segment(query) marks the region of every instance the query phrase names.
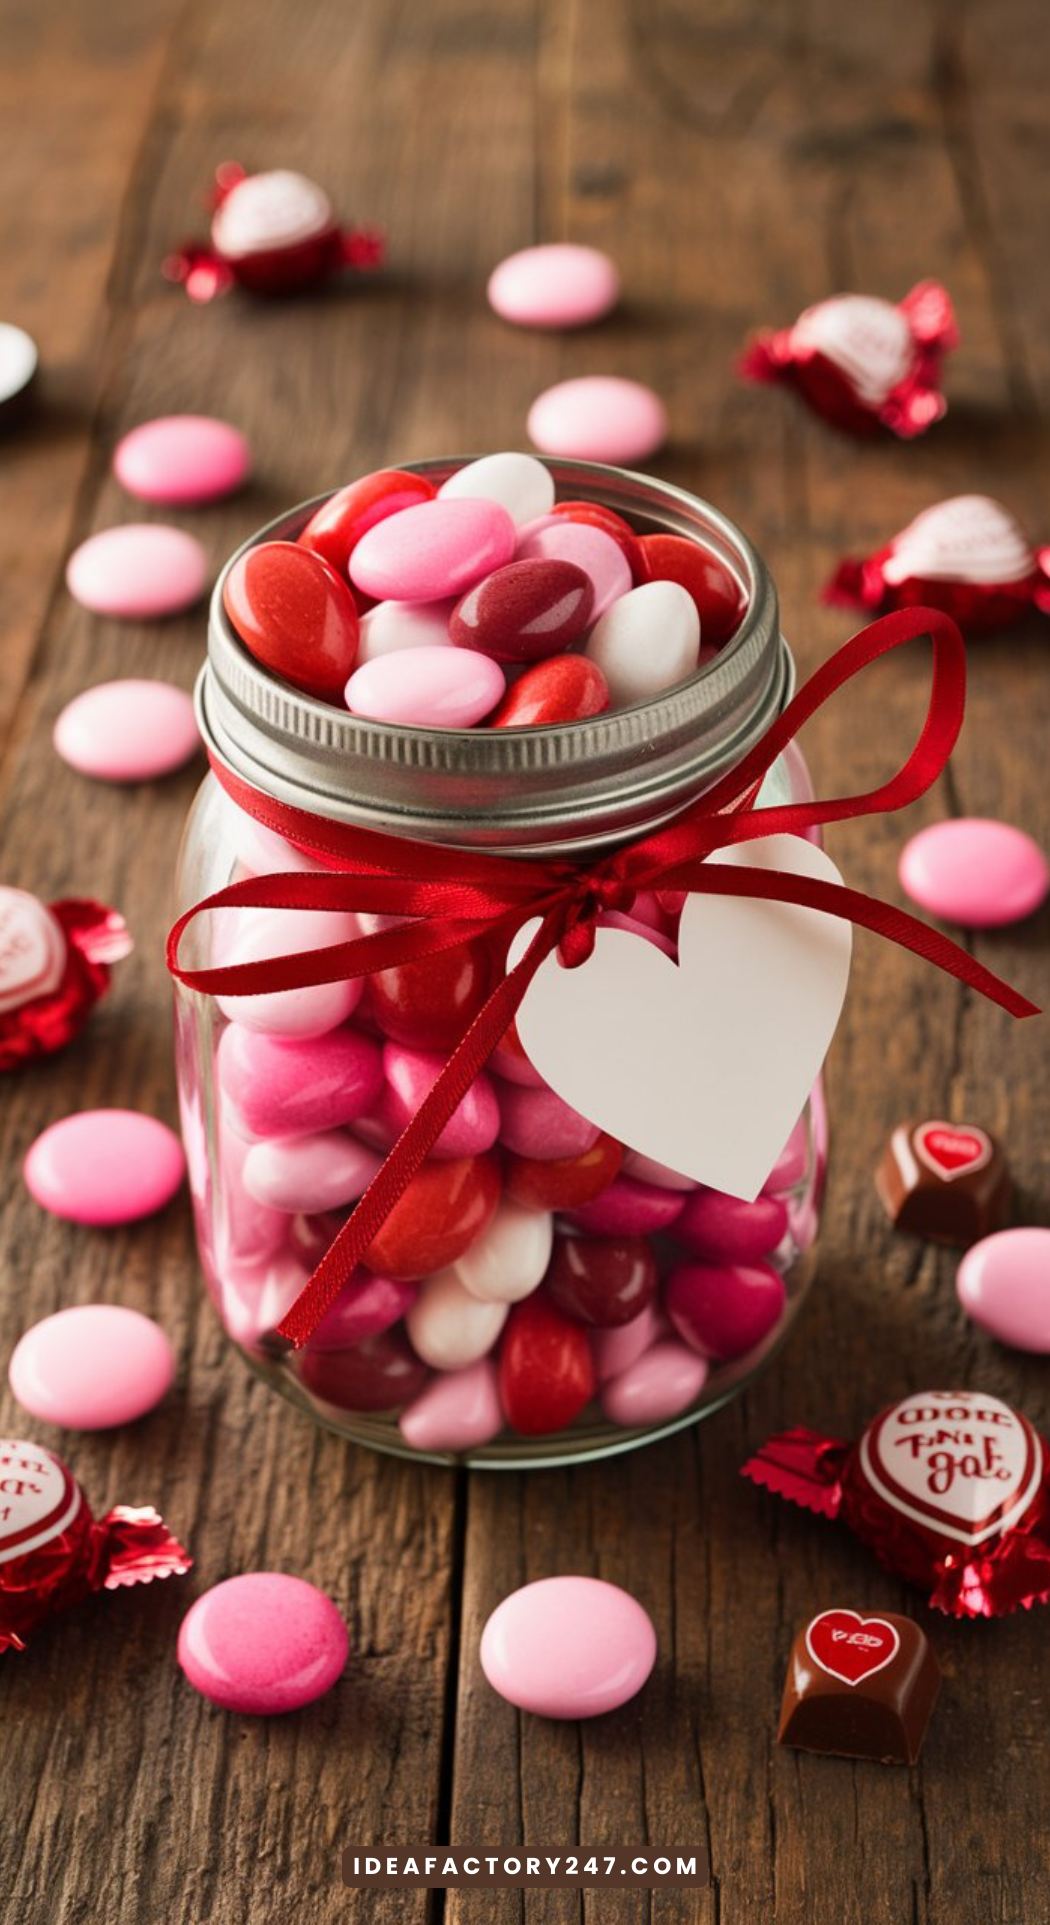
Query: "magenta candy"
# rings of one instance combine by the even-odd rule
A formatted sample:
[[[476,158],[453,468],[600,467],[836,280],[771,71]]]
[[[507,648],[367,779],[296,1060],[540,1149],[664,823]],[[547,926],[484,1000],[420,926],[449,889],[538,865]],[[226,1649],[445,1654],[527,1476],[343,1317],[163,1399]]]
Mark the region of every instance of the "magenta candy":
[[[287,1712],[308,1704],[332,1688],[345,1668],[350,1644],[345,1625],[333,1602],[315,1587],[294,1576],[264,1571],[232,1577],[199,1596],[182,1622],[178,1640],[178,1661],[190,1684],[213,1703],[240,1714],[265,1715]]]
[[[687,1263],[673,1270],[666,1286],[664,1302],[667,1315],[682,1339],[705,1358],[727,1362],[755,1348],[779,1322],[787,1298],[782,1277],[769,1263],[715,1266]]]
[[[310,1338],[306,1350],[311,1351],[340,1351],[352,1348],[368,1338],[388,1329],[402,1318],[415,1300],[417,1293],[416,1285],[358,1270],[343,1287]]]
[[[598,1198],[568,1213],[574,1224],[596,1236],[648,1236],[670,1228],[681,1214],[685,1201],[683,1193],[620,1175]]]
[[[498,664],[486,655],[471,650],[439,645],[427,645],[376,656],[354,672],[346,683],[345,698],[350,712],[372,720],[399,726],[461,729],[473,727],[495,708],[505,691],[505,677]]]
[[[243,1184],[243,1170],[251,1146],[236,1129],[226,1108],[222,1108],[218,1123],[219,1151],[218,1187],[223,1197],[223,1209],[215,1212],[215,1264],[222,1279],[246,1265],[250,1267],[272,1257],[283,1246],[288,1230],[288,1215],[261,1204],[249,1195]]]
[[[476,584],[457,603],[448,626],[451,639],[457,646],[476,648],[502,661],[530,664],[566,650],[586,632],[592,617],[594,593],[590,578],[572,562],[536,559],[513,561]]]
[[[277,1137],[326,1131],[354,1123],[372,1107],[383,1085],[382,1057],[378,1045],[359,1030],[345,1025],[319,1038],[284,1039],[260,1033],[233,1022],[222,1035],[218,1055],[219,1077],[224,1095],[247,1133],[259,1137]]]
[[[543,1161],[580,1156],[593,1147],[601,1133],[600,1129],[579,1114],[548,1088],[533,1089],[504,1082],[499,1091],[501,1126],[500,1137],[504,1147],[516,1155]]]
[[[1050,1354],[1050,1227],[1026,1226],[999,1231],[974,1244],[961,1260],[956,1280],[958,1298],[966,1314],[997,1341],[1016,1349],[1042,1355]]]
[[[446,1058],[440,1054],[410,1049],[391,1041],[383,1047],[383,1063],[387,1082],[380,1108],[380,1118],[400,1134],[415,1114],[444,1067]],[[429,1152],[432,1156],[452,1158],[482,1154],[493,1146],[500,1132],[500,1111],[490,1079],[480,1071]]]
[[[708,1365],[705,1359],[683,1343],[662,1340],[654,1345],[605,1386],[601,1400],[604,1414],[614,1423],[627,1427],[653,1424],[668,1421],[690,1407],[699,1395],[707,1379]]]
[[[243,1186],[256,1201],[274,1209],[310,1215],[337,1209],[359,1199],[380,1167],[381,1156],[344,1130],[309,1135],[267,1138],[251,1146],[244,1163]]]
[[[316,1349],[312,1347],[297,1354],[298,1373],[305,1387],[317,1398],[340,1410],[367,1412],[395,1411],[414,1400],[427,1381],[427,1368],[415,1354],[400,1328],[385,1329],[352,1347],[338,1350]]]
[[[675,1235],[706,1263],[748,1263],[768,1255],[781,1241],[788,1227],[788,1213],[783,1201],[763,1195],[751,1202],[745,1202],[712,1189],[700,1188],[688,1197],[675,1225]]]
[[[463,1369],[437,1374],[400,1418],[400,1430],[406,1441],[416,1450],[430,1452],[461,1451],[484,1445],[498,1435],[503,1426],[496,1369],[489,1358],[483,1358]]]
[[[590,579],[595,595],[589,619],[594,623],[616,599],[630,591],[632,584],[630,565],[621,547],[609,534],[588,524],[570,522],[556,516],[544,518],[521,532],[517,548],[518,561],[535,559],[567,562],[579,568]]]
[[[24,1178],[30,1194],[42,1208],[70,1221],[93,1226],[110,1226],[132,1222],[161,1210],[174,1197],[186,1174],[185,1156],[179,1138],[161,1121],[136,1110],[84,1110],[56,1121],[34,1140],[24,1160]]]
[[[594,1329],[590,1332],[592,1352],[598,1381],[603,1384],[625,1372],[664,1332],[664,1324],[652,1301],[631,1321],[622,1325]]]
[[[377,600],[432,601],[463,593],[484,576],[512,560],[517,535],[511,517],[500,503],[479,498],[451,498],[433,499],[403,510],[374,525],[363,534],[349,558],[349,574],[354,585]]]

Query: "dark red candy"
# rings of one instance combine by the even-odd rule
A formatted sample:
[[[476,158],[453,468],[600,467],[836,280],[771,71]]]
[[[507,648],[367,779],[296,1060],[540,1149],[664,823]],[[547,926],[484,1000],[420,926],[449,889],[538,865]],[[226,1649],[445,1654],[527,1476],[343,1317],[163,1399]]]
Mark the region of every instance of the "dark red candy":
[[[586,573],[572,562],[556,559],[524,559],[495,570],[462,595],[449,620],[449,636],[455,645],[474,648],[500,661],[533,663],[568,648],[583,636],[590,622],[594,601],[594,586]]]
[[[365,1255],[365,1266],[377,1274],[405,1281],[418,1281],[456,1261],[491,1221],[502,1189],[498,1165],[493,1157],[483,1156],[428,1161],[421,1167],[387,1217]]]
[[[636,583],[642,580],[639,538],[628,522],[610,509],[595,503],[583,501],[569,501],[556,504],[551,513],[567,520],[595,527],[608,534],[618,545],[626,556]]]
[[[223,602],[229,620],[251,654],[268,669],[307,694],[343,706],[344,687],[355,665],[358,647],[358,613],[348,585],[319,556],[295,543],[277,541],[258,544],[244,553],[231,567],[223,585]]]
[[[429,1373],[400,1329],[387,1329],[343,1350],[307,1349],[297,1359],[298,1373],[304,1385],[315,1397],[346,1411],[379,1412],[396,1410],[414,1399],[423,1388]]]
[[[365,532],[380,521],[402,510],[432,499],[437,491],[425,477],[394,469],[375,471],[336,491],[314,514],[299,535],[299,544],[322,557],[341,575],[345,575],[350,555]]]
[[[557,1238],[544,1285],[552,1301],[568,1315],[583,1323],[604,1329],[629,1323],[645,1309],[655,1296],[658,1280],[657,1264],[648,1241],[641,1237],[602,1238],[565,1235]]]
[[[586,656],[565,654],[534,664],[511,686],[489,720],[489,727],[540,727],[579,721],[602,712],[609,707],[609,688],[601,669]]]
[[[501,1345],[498,1370],[500,1401],[509,1426],[522,1435],[543,1435],[558,1431],[572,1423],[595,1394],[596,1378],[589,1340],[583,1325],[565,1316],[541,1291],[511,1307]]]
[[[578,1207],[600,1195],[617,1176],[623,1157],[623,1147],[613,1138],[603,1133],[588,1151],[574,1157],[546,1160],[513,1156],[506,1158],[505,1185],[508,1197],[524,1207],[541,1210],[565,1210]]]
[[[469,944],[378,972],[370,980],[371,1011],[377,1024],[388,1037],[408,1048],[451,1051],[483,1004],[491,986],[492,970],[488,952],[479,944]]]
[[[729,639],[739,626],[745,607],[744,591],[727,566],[705,547],[684,537],[667,534],[653,534],[639,538],[641,581],[672,580],[687,588],[700,614],[702,643],[718,645]]]

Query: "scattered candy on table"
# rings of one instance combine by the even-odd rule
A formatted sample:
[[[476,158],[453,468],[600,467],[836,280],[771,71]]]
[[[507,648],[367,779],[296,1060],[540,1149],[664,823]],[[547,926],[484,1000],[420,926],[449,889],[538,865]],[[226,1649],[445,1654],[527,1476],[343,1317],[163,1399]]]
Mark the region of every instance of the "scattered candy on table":
[[[531,403],[526,427],[531,441],[546,454],[626,465],[653,455],[666,441],[669,428],[667,411],[661,399],[649,386],[618,376],[592,375],[566,380],[544,391]]]
[[[863,1615],[851,1609],[835,1608],[818,1613],[797,1635],[790,1655],[777,1736],[781,1744],[814,1752],[909,1765],[916,1764],[941,1682],[940,1666],[925,1634],[913,1620],[898,1614]]]
[[[95,1520],[80,1487],[64,1464],[44,1446],[23,1440],[0,1439],[0,1644],[0,1651],[24,1651],[29,1636],[52,1614],[77,1605],[93,1592],[119,1589],[190,1570],[193,1561],[153,1508],[120,1505]]]
[[[621,1707],[639,1692],[651,1674],[657,1653],[656,1633],[648,1613],[626,1590],[591,1576],[554,1576],[527,1584],[503,1600],[486,1622],[480,1645],[480,1664],[492,1688],[518,1708],[551,1718],[576,1719],[597,1716]]]
[[[349,1653],[349,1636],[341,1614],[326,1593],[297,1577],[274,1572],[253,1572],[233,1577],[212,1587],[196,1600],[183,1619],[178,1638],[178,1661],[189,1683],[203,1696],[224,1709],[251,1715],[271,1715],[299,1709],[327,1693],[343,1674]]]
[[[997,928],[1026,918],[1039,909],[1050,891],[1050,866],[1042,850],[1028,834],[1010,824],[991,819],[961,817],[934,823],[910,839],[902,849],[899,865],[900,882],[907,894],[925,910],[943,919],[970,928]]]
[[[876,1172],[876,1190],[895,1228],[939,1244],[966,1247],[1002,1227],[1008,1219],[1012,1195],[1011,1177],[1000,1144],[978,1125],[933,1120],[899,1125],[892,1134]]]
[[[127,783],[154,779],[180,768],[201,750],[192,697],[174,685],[158,680],[128,679],[99,684],[83,692],[65,706],[55,722],[53,742],[60,757],[80,773],[110,782]]]
[[[228,423],[213,417],[187,414],[153,418],[130,431],[117,443],[113,459],[114,474],[119,483],[131,494],[143,500],[168,505],[193,505],[210,502],[234,492],[246,482],[251,468],[251,453],[246,437]]]
[[[879,612],[920,604],[945,610],[969,633],[1006,627],[1033,609],[1050,614],[1050,548],[1034,549],[1014,516],[998,502],[986,496],[966,495],[945,500],[924,511],[888,543],[867,557],[843,560],[824,589],[824,601]]]
[[[209,242],[190,241],[163,262],[164,276],[183,285],[193,302],[206,303],[235,284],[255,294],[283,294],[327,282],[346,269],[365,271],[380,265],[383,257],[383,237],[373,229],[340,226],[325,191],[303,175],[283,168],[249,175],[238,163],[226,162],[216,172],[212,202],[214,213]]]
[[[1024,1226],[999,1231],[984,1237],[970,1248],[959,1265],[956,1280],[958,1299],[968,1317],[999,1342],[1019,1350],[1042,1355],[1050,1354],[1050,1227]]]
[[[934,281],[918,283],[898,304],[858,293],[835,296],[805,310],[790,328],[763,331],[753,338],[740,360],[739,371],[747,380],[793,386],[818,414],[851,434],[866,435],[885,427],[903,439],[920,435],[944,415],[947,404],[939,385],[944,358],[958,343],[958,333],[948,292]]]
[[[85,1225],[110,1226],[133,1222],[161,1210],[171,1200],[185,1179],[185,1154],[178,1136],[160,1120],[135,1110],[97,1109],[74,1113],[50,1125],[32,1144],[24,1160],[24,1180],[36,1203],[56,1216]]]
[[[159,1325],[133,1308],[109,1304],[87,1304],[58,1311],[27,1330],[16,1345],[9,1366],[9,1382],[16,1400],[35,1417],[71,1429],[89,1430],[109,1428],[134,1421],[155,1407],[168,1392],[174,1377],[175,1361],[170,1341]]]
[[[0,430],[5,432],[17,426],[26,414],[38,373],[39,357],[36,344],[26,331],[10,323],[0,323]]]
[[[93,612],[128,620],[163,617],[180,612],[197,603],[205,591],[208,569],[206,554],[197,538],[180,529],[157,523],[131,523],[103,530],[85,540],[70,557],[66,572],[67,587],[74,599]]]
[[[45,905],[29,892],[0,885],[0,1072],[61,1049],[78,1034],[94,1006],[108,988],[112,964],[126,957],[133,943],[122,917],[104,904],[70,898]]]
[[[490,306],[503,319],[523,327],[558,329],[583,327],[602,318],[616,306],[621,291],[618,269],[608,255],[592,247],[568,243],[549,243],[526,248],[504,259],[491,273],[487,290]]]

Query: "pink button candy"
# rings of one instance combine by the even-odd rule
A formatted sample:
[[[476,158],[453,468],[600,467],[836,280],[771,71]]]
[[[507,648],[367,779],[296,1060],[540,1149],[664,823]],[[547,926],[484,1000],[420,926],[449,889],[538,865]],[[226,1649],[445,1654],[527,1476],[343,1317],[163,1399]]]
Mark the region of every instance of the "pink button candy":
[[[589,525],[551,517],[524,531],[517,550],[517,559],[563,560],[579,567],[592,583],[595,597],[589,618],[595,622],[612,603],[631,589],[632,581],[630,567],[623,550],[610,535]]]
[[[666,440],[668,429],[667,411],[656,392],[637,382],[612,376],[587,376],[562,382],[540,394],[529,409],[528,433],[535,445],[548,454],[619,464],[639,460],[653,454]]]
[[[404,1412],[400,1420],[400,1432],[414,1450],[432,1452],[463,1451],[483,1445],[499,1434],[503,1426],[495,1366],[488,1358],[482,1358],[464,1369],[438,1374]]]
[[[961,818],[935,823],[912,838],[905,846],[900,857],[899,874],[902,887],[924,909],[944,919],[970,928],[997,927],[1025,918],[1038,909],[1050,889],[1050,868],[1039,846],[1026,833],[1004,822],[979,818]]]
[[[959,1301],[969,1317],[999,1342],[1017,1349],[1038,1354],[1050,1354],[1050,1228],[1033,1226],[1009,1229],[990,1235],[971,1247],[962,1260],[955,1280]]]
[[[53,741],[58,754],[79,773],[123,784],[157,778],[184,765],[201,747],[192,698],[179,688],[161,681],[129,679],[100,684],[83,692],[62,710],[54,726]]]
[[[346,703],[351,712],[372,720],[403,726],[467,729],[483,719],[498,704],[505,687],[505,677],[497,662],[475,651],[439,645],[392,652],[374,658],[355,671],[346,685]]]
[[[377,600],[432,601],[462,593],[478,579],[512,559],[516,539],[514,523],[502,504],[479,498],[444,498],[420,503],[385,519],[366,531],[350,555],[349,570],[354,585]]]
[[[67,562],[66,586],[76,600],[95,613],[130,619],[166,616],[192,606],[204,592],[208,564],[201,543],[183,530],[159,524],[128,524],[101,531],[80,545]]]
[[[89,1110],[65,1117],[49,1127],[36,1140],[25,1157],[24,1176],[29,1192],[40,1206],[62,1218],[96,1227],[132,1222],[162,1209],[174,1195],[185,1176],[185,1157],[178,1137],[161,1121],[137,1111],[115,1110]]]
[[[205,1697],[225,1709],[247,1714],[266,1715],[294,1710],[320,1697],[333,1686],[345,1668],[350,1646],[346,1627],[334,1603],[320,1590],[296,1577],[259,1571],[228,1579],[199,1597],[183,1620],[178,1639],[178,1661],[190,1684]]]
[[[220,1039],[218,1062],[221,1086],[243,1128],[253,1136],[270,1137],[326,1131],[354,1123],[370,1109],[383,1084],[381,1050],[370,1037],[347,1025],[320,1037],[288,1039],[265,1035],[233,1022]]]
[[[15,1347],[8,1370],[11,1390],[22,1407],[44,1421],[79,1430],[105,1429],[136,1420],[161,1401],[173,1381],[176,1362],[166,1333],[149,1318],[132,1309],[111,1304],[95,1304],[62,1309],[28,1329]]]
[[[656,1635],[650,1617],[636,1600],[619,1587],[588,1576],[556,1576],[525,1585],[505,1599],[490,1616],[481,1639],[480,1661],[487,1680],[499,1694],[520,1708],[543,1716],[564,1719],[592,1717],[616,1709],[635,1695],[648,1679],[656,1658]]]
[[[115,449],[113,464],[115,476],[128,492],[146,501],[176,505],[188,505],[216,500],[238,489],[247,478],[251,464],[250,450],[244,435],[220,419],[196,415],[175,415],[147,421],[124,436]]]
[[[601,319],[617,304],[621,284],[616,266],[608,256],[595,248],[569,243],[555,243],[526,248],[506,258],[493,270],[488,283],[488,300],[499,317],[520,326],[540,328],[575,328]]]
[[[708,1366],[704,1358],[681,1342],[663,1341],[655,1344],[623,1372],[606,1385],[602,1398],[602,1409],[611,1422],[627,1427],[665,1422],[682,1413],[694,1403],[707,1378]]]

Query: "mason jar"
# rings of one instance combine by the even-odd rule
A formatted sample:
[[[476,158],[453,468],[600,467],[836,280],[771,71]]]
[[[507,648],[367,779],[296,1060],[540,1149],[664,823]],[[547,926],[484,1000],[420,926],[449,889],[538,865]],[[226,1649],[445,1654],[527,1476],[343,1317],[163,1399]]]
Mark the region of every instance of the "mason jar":
[[[245,998],[208,996],[176,984],[177,1069],[201,1263],[223,1329],[250,1367],[303,1411],[355,1441],[398,1454],[482,1466],[552,1465],[625,1451],[701,1419],[741,1389],[767,1363],[797,1315],[813,1272],[827,1153],[827,1120],[818,1084],[755,1204],[740,1203],[625,1149],[581,1117],[576,1140],[526,1127],[549,1099],[512,1026],[481,1075],[474,1105],[492,1118],[484,1140],[439,1140],[419,1176],[449,1238],[415,1244],[408,1260],[356,1273],[305,1346],[293,1352],[273,1334],[406,1121],[405,1059],[440,1067],[506,962],[478,943],[359,982]],[[176,882],[180,912],[240,878],[323,870],[323,852],[290,840],[233,800],[220,775],[316,819],[321,844],[326,824],[345,824],[454,849],[527,857],[596,855],[667,822],[743,758],[782,710],[794,685],[771,576],[741,530],[709,504],[663,481],[581,461],[550,462],[559,497],[610,507],[641,533],[670,532],[704,545],[737,577],[746,611],[733,637],[687,680],[644,702],[557,727],[458,731],[392,726],[362,719],[297,692],[251,658],[224,615],[221,577],[211,602],[207,662],[198,685],[199,722],[213,767],[192,805]],[[338,942],[376,922],[310,910],[240,909],[199,916],[183,936],[181,963],[197,968]],[[652,896],[614,917],[674,955],[675,903]],[[794,744],[770,769],[758,799],[771,805],[812,796],[804,761]],[[284,514],[245,543],[297,537],[324,496]],[[549,1389],[570,1371],[580,1407],[566,1424]],[[437,484],[462,463],[435,459],[414,467]]]

